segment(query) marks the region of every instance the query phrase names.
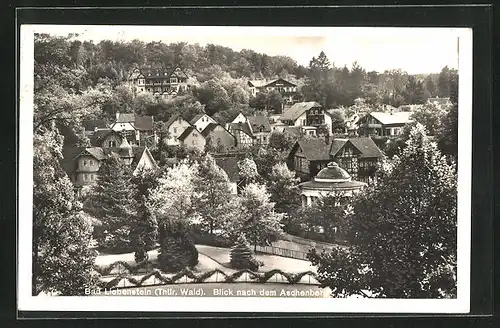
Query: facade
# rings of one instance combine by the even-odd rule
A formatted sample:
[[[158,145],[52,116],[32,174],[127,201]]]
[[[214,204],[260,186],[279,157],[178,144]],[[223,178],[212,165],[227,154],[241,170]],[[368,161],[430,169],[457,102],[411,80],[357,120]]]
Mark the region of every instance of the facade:
[[[217,124],[217,122],[212,118],[206,114],[199,114],[194,117],[190,122],[191,125],[195,126],[198,131],[201,132],[210,124]]]
[[[299,184],[302,206],[304,207],[313,206],[323,197],[330,195],[339,195],[339,202],[346,201],[355,194],[365,187],[367,183],[352,180],[350,175],[335,162],[330,162],[310,181],[304,182]]]
[[[248,81],[248,85],[251,93],[254,97],[258,92],[269,92],[274,90],[278,91],[281,95],[283,99],[286,104],[292,104],[297,96],[297,85],[281,78],[277,79],[271,80],[254,80]]]
[[[202,133],[197,130],[194,126],[188,126],[178,138],[181,144],[182,144],[189,148],[195,148],[201,151],[204,151],[205,149],[206,144],[206,140]]]
[[[356,137],[347,139],[335,139],[328,141],[321,139],[299,140],[292,148],[289,155],[288,162],[289,167],[304,177],[311,177],[315,175],[326,166],[329,162],[334,161],[338,163],[340,167],[356,179],[363,182],[368,182],[376,177],[377,166],[385,156],[370,137]]]
[[[207,143],[213,149],[217,152],[222,152],[236,147],[237,143],[236,137],[232,135],[232,134],[219,124],[209,123],[201,133],[205,139]]]
[[[144,139],[154,139],[156,138],[153,127],[153,116],[140,116],[133,113],[123,113],[117,112],[115,121],[110,126],[111,129],[116,132],[125,133],[127,139],[131,144],[139,146],[144,144],[147,141]]]
[[[266,116],[261,115],[257,116],[251,116],[247,117],[248,122],[250,126],[254,140],[256,144],[265,145],[269,144],[269,138],[272,131],[270,125],[269,120]]]
[[[359,127],[358,131],[359,135],[363,135],[368,136],[372,135],[381,136],[396,136],[402,134],[404,126],[412,121],[411,118],[412,112],[396,112],[393,111],[389,112],[372,112],[359,119],[358,123]]]
[[[132,87],[135,93],[146,92],[152,93],[156,96],[168,97],[169,96],[175,95],[181,91],[187,90],[189,86],[187,82],[188,77],[182,69],[178,67],[174,68],[156,69],[143,69],[135,68],[129,76],[128,78],[128,82]]]
[[[164,140],[165,145],[180,145],[181,141],[177,138],[188,128],[193,126],[188,122],[179,114],[174,114],[165,124],[168,130],[168,136]]]
[[[250,126],[247,121],[244,123],[228,123],[228,129],[229,133],[233,135],[236,139],[237,147],[244,148],[251,147],[254,143],[254,139],[252,131]]]
[[[69,177],[76,187],[86,186],[95,184],[98,180],[99,172],[103,162],[113,156],[120,158],[124,163],[133,167],[133,174],[137,174],[140,169],[155,169],[158,167],[148,148],[144,146],[134,146],[130,145],[125,137],[123,137],[118,147],[109,147],[105,148],[97,147],[75,147],[65,150],[64,159],[62,165]]]
[[[280,121],[290,126],[308,126],[317,128],[321,126],[326,126],[329,135],[332,135],[332,118],[330,114],[323,107],[323,106],[316,102],[301,102],[295,104],[284,112],[280,117]]]

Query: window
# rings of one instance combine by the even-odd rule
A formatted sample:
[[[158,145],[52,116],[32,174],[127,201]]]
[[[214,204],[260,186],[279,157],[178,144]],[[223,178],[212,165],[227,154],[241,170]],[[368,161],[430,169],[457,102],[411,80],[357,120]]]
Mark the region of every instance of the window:
[[[89,177],[90,179],[88,180],[93,181],[94,179],[94,178],[93,174],[90,174]]]
[[[89,165],[92,166],[94,165],[94,163],[92,159],[89,161]]]
[[[173,133],[176,134],[177,133],[177,129],[175,126],[173,129]]]
[[[108,147],[116,147],[116,141],[108,141]]]
[[[87,160],[84,160],[83,162],[83,166],[87,166]]]
[[[192,134],[193,137],[197,137],[197,135],[194,131]]]
[[[87,174],[83,174],[82,177],[83,175],[83,181],[87,181]]]
[[[178,117],[178,122],[181,123],[182,122],[182,118],[180,117]]]
[[[195,145],[195,140],[192,140],[192,145]]]
[[[304,118],[302,121],[302,125],[305,126],[306,125],[306,121]]]

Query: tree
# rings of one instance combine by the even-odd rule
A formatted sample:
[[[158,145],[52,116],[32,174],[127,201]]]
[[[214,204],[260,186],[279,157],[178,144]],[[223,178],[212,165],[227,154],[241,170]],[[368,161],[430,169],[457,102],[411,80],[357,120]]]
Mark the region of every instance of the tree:
[[[158,258],[160,269],[165,272],[177,272],[189,267],[192,268],[198,264],[198,252],[193,243],[189,237],[188,230],[185,223],[179,221],[177,222],[167,222],[160,227],[159,235],[160,241],[160,250]]]
[[[299,191],[298,190],[298,185],[299,179],[295,177],[295,172],[289,170],[285,163],[281,162],[273,166],[268,183],[268,188],[270,195],[270,201],[274,203],[276,212],[281,213],[285,213],[289,215],[293,215],[297,211],[301,204]]]
[[[99,220],[99,224],[95,229],[95,237],[100,247],[109,251],[116,252],[122,252],[131,251],[133,247],[130,234],[133,222],[137,215],[137,202],[134,197],[135,193],[134,186],[132,182],[132,170],[116,156],[112,156],[103,163],[99,172],[99,178],[95,187],[86,203],[86,209],[88,213]]]
[[[421,124],[426,128],[428,135],[435,136],[440,126],[443,119],[447,115],[448,110],[439,106],[432,104],[425,104],[415,109],[411,116],[412,120]]]
[[[273,131],[270,135],[269,140],[269,147],[273,148],[280,151],[289,151],[295,143],[296,141],[295,139],[290,133],[286,132]]]
[[[425,80],[425,88],[428,92],[430,97],[435,97],[436,95],[437,89],[436,82],[435,84],[433,77],[432,79],[432,75],[428,75]]]
[[[231,191],[229,187],[229,180],[227,174],[219,167],[211,156],[207,155],[200,163],[198,169],[198,174],[195,180],[195,188],[197,196],[195,203],[197,213],[200,217],[201,222],[207,229],[212,236],[215,229],[220,229],[224,227],[224,218],[227,211],[227,206],[228,200],[231,196]]]
[[[259,172],[258,174],[257,166],[254,160],[249,158],[245,158],[237,162],[239,171],[240,181],[240,187],[243,187],[250,183],[257,181],[259,177]]]
[[[423,125],[417,125],[411,132],[407,145],[400,157],[396,157],[384,170],[383,178],[376,184],[371,186],[352,203],[353,209],[346,221],[347,235],[352,244],[347,251],[338,250],[331,254],[310,253],[311,262],[318,267],[319,279],[323,286],[329,286],[335,295],[350,295],[370,292],[372,297],[403,298],[421,298],[456,297],[457,183],[454,164],[449,164],[433,142],[426,135]]]
[[[275,149],[271,147],[266,147],[258,146],[252,149],[254,153],[252,157],[256,166],[258,175],[257,178],[261,177],[265,179],[268,179],[273,167],[277,164],[282,162],[286,160],[286,154],[283,152]],[[257,181],[258,179],[252,180]]]
[[[249,106],[258,110],[263,110],[266,108],[267,102],[267,93],[262,92],[258,92],[255,97],[250,98],[249,102]]]
[[[172,167],[167,169],[165,173],[158,179],[158,185],[150,191],[149,202],[159,220],[160,227],[165,222],[189,222],[193,215],[195,210],[193,202],[196,198],[195,183],[198,172],[198,165],[189,163],[186,159]]]
[[[272,90],[267,94],[266,99],[266,109],[273,111],[275,113],[281,113],[282,111],[284,101],[283,100],[281,93],[280,93],[276,90]]]
[[[253,183],[251,183],[243,189],[240,199],[240,212],[238,216],[232,223],[232,231],[238,234],[243,233],[254,245],[255,250],[257,245],[268,245],[279,238],[282,233],[281,221],[284,216],[283,214],[275,213],[274,208],[274,203],[270,202],[270,195],[267,191],[265,186]]]
[[[249,95],[241,86],[237,85],[237,86],[233,88],[230,94],[231,102],[234,104],[248,104],[249,102]]]
[[[61,151],[62,139],[58,132],[52,126],[52,130],[41,128],[34,136],[33,145],[34,149],[33,164],[33,220],[32,279],[32,295],[36,296],[41,292],[58,292],[64,295],[83,295],[86,287],[92,288],[96,286],[96,280],[92,273],[96,252],[90,248],[92,236],[92,227],[89,219],[83,215],[80,204],[75,197],[72,183],[58,163],[62,158]]]
[[[235,244],[231,249],[230,254],[230,263],[233,268],[238,269],[248,269],[252,271],[257,271],[260,265],[260,263],[255,259],[248,243],[243,233],[238,238]]]
[[[450,69],[446,65],[441,71],[438,77],[437,90],[439,98],[440,97],[449,97],[450,95],[450,74],[451,76]]]
[[[403,93],[405,100],[407,104],[424,104],[428,98],[428,94],[426,94],[425,89],[422,82],[417,80],[414,76],[409,76],[405,87],[405,91]]]
[[[135,252],[136,262],[140,262],[148,258],[147,252],[155,248],[158,240],[158,223],[155,215],[148,201],[151,190],[157,187],[158,182],[159,172],[145,169],[141,169],[137,174],[133,176],[132,181],[136,193],[134,196],[138,203],[136,216],[132,222],[131,233],[131,238],[132,246]]]
[[[230,99],[228,95],[226,90],[220,85],[220,83],[214,80],[210,80],[197,87],[194,91],[195,97],[199,100],[201,104],[205,105],[205,110],[207,115],[211,116],[217,112],[228,109],[230,105]]]

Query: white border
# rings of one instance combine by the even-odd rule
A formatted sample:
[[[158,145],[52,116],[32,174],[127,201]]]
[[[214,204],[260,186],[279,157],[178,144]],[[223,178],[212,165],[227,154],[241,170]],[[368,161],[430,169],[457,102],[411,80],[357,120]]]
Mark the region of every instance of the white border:
[[[18,261],[18,309],[22,311],[133,311],[150,312],[154,311],[189,312],[293,312],[358,313],[468,313],[470,308],[470,258],[471,224],[472,90],[472,30],[465,28],[425,28],[429,30],[447,31],[459,38],[459,78],[458,181],[458,270],[457,274],[458,284],[457,299],[428,300],[414,299],[352,299],[280,298],[254,298],[206,297],[202,298],[162,297],[38,297],[31,296],[31,273],[32,217],[33,145],[32,141],[33,111],[33,32],[45,32],[49,28],[63,29],[69,33],[89,26],[21,25],[20,66],[19,147],[19,182]],[[235,34],[296,35],[322,35],[333,32],[363,32],[384,29],[388,32],[407,35],[417,32],[421,28],[323,28],[303,27],[297,28],[235,27],[174,27],[184,33],[219,33],[223,35]],[[149,28],[144,26],[135,28]]]

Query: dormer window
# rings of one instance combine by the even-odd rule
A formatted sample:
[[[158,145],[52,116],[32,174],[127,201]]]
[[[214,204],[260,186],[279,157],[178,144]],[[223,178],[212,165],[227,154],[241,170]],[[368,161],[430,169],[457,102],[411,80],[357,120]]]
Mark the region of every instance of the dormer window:
[[[180,123],[182,122],[182,118],[180,116],[178,119],[179,124]]]

